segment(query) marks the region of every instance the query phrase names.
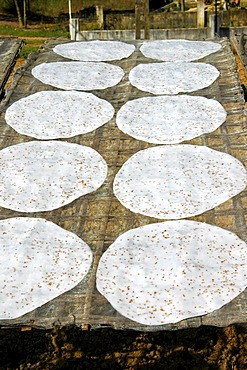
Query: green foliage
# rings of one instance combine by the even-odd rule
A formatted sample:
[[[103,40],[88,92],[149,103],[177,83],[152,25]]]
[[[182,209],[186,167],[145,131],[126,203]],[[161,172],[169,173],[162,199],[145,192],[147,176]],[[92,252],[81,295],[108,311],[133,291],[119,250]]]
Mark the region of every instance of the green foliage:
[[[13,0],[1,0],[0,5],[0,10],[7,14],[16,15],[16,8]]]
[[[28,55],[32,52],[34,52],[38,50],[41,44],[39,45],[31,45],[27,44],[26,46],[25,44],[21,51],[19,56],[21,57],[19,58],[23,58],[27,59]]]
[[[30,0],[30,10],[31,14],[36,14],[46,16],[54,17],[58,17],[62,14],[68,13],[68,0]],[[104,8],[116,10],[134,9],[135,5],[135,0],[72,0],[72,13],[75,13],[85,8],[97,5],[103,6]],[[16,14],[14,0],[0,0],[0,11],[4,12],[8,14]]]

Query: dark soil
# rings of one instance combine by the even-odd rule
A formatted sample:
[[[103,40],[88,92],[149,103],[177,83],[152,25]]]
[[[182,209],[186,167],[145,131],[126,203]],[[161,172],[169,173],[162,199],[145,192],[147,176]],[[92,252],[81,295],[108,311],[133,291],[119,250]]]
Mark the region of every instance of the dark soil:
[[[0,369],[38,369],[42,370],[63,369],[98,369],[116,370],[120,369],[133,370],[234,370],[246,370],[247,358],[247,327],[231,326],[226,328],[206,327],[169,332],[148,332],[122,331],[110,329],[102,329],[85,331],[73,326],[49,330],[42,330],[26,328],[4,329],[0,329]]]

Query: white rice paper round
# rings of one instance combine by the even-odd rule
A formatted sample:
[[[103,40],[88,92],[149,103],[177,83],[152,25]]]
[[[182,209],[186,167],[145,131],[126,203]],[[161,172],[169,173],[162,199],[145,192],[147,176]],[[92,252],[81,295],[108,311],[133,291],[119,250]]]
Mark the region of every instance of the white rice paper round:
[[[135,50],[135,46],[133,45],[118,41],[110,41],[94,40],[92,41],[74,42],[56,45],[53,50],[56,53],[66,58],[69,58],[73,60],[84,61],[107,61],[120,60],[124,58],[128,58]]]
[[[93,131],[107,122],[114,116],[114,108],[110,103],[90,93],[71,91],[42,91],[21,99],[10,106],[7,110],[5,116],[6,122],[19,133],[41,139],[67,138]]]
[[[0,221],[0,234],[1,256],[0,270],[1,280],[0,299],[1,303],[0,308],[0,319],[13,319],[22,315],[46,303],[54,298],[76,286],[86,275],[90,268],[92,260],[92,252],[87,244],[74,234],[65,230],[53,223],[40,218],[32,218],[18,217]]]
[[[134,138],[152,143],[163,144],[170,144],[179,143],[185,140],[189,140],[205,133],[211,132],[218,128],[225,120],[227,115],[221,104],[215,100],[197,96],[181,95],[177,96],[146,97],[129,101],[117,112],[116,122],[120,130]]]
[[[107,174],[107,165],[101,155],[93,149],[85,146],[66,142],[54,141],[48,141],[44,142],[36,141],[23,143],[8,147],[0,151],[0,206],[14,210],[24,212],[36,212],[53,210],[70,203],[81,196],[97,190],[103,183]]]
[[[140,90],[152,93],[157,95],[162,94],[174,95],[183,92],[190,92],[199,90],[209,86],[219,77],[220,73],[214,66],[205,63],[169,62],[157,63],[139,64],[130,71],[129,76],[130,83]]]
[[[221,44],[215,42],[207,41],[193,41],[187,40],[178,39],[174,40],[156,40],[148,41],[144,42],[140,49],[144,56],[150,58],[164,61],[168,62],[169,61],[191,61],[200,59],[208,55],[216,52],[221,49]]]
[[[198,215],[215,207],[241,192],[245,187],[247,183],[247,176],[246,171],[242,163],[232,156],[221,152],[216,151],[204,146],[198,146],[181,144],[175,145],[159,146],[139,151],[127,160],[116,175],[113,186],[114,193],[120,202],[127,208],[133,212],[161,219],[178,219]]]
[[[183,220],[152,224],[128,231],[120,236],[107,250],[100,259],[97,274],[97,289],[103,294],[116,310],[126,317],[144,325],[158,325],[174,323],[184,319],[209,313],[219,308],[230,301],[243,291],[246,286],[247,249],[245,242],[241,240],[234,234],[218,227],[203,223]]]
[[[123,69],[117,66],[101,62],[52,62],[48,63],[43,63],[33,68],[32,71],[33,76],[42,82],[42,83],[66,90],[86,90],[105,89],[116,85],[120,82],[124,75]]]

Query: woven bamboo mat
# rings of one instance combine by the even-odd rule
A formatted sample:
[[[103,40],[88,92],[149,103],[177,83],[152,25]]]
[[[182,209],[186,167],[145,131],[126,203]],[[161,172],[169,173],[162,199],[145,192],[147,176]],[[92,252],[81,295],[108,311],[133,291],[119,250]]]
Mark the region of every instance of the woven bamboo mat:
[[[74,324],[80,326],[89,325],[93,328],[108,326],[120,329],[151,330],[170,330],[207,325],[226,326],[232,323],[247,324],[247,289],[231,302],[220,309],[202,317],[196,317],[173,324],[152,327],[142,325],[127,319],[116,312],[103,296],[98,293],[95,286],[95,275],[99,259],[108,246],[122,233],[130,229],[155,222],[160,220],[133,213],[121,205],[113,194],[112,187],[114,177],[121,166],[131,155],[142,149],[153,145],[136,140],[123,133],[116,127],[115,116],[112,120],[103,126],[88,134],[76,136],[65,141],[89,146],[97,150],[104,158],[108,165],[108,176],[102,187],[93,193],[86,195],[59,209],[50,212],[32,213],[22,213],[9,210],[0,207],[0,219],[19,216],[34,217],[42,217],[49,220],[81,237],[92,248],[94,255],[93,265],[86,279],[70,291],[18,319],[1,321],[0,324],[8,326],[28,325],[37,327],[50,328],[54,325],[63,325]],[[198,145],[205,145],[216,150],[228,153],[239,159],[242,163],[246,163],[246,120],[244,103],[236,63],[228,41],[223,38],[220,51],[201,60],[216,66],[222,75],[211,86],[191,94],[217,99],[224,107],[228,113],[226,122],[214,132],[186,142]],[[57,44],[66,40],[56,39],[46,42],[38,53],[30,57],[26,65],[17,71],[11,87],[5,100],[0,107],[2,111],[0,118],[0,149],[5,147],[34,139],[19,134],[7,125],[4,119],[4,111],[11,104],[21,98],[42,90],[55,90],[55,88],[41,83],[31,75],[31,70],[34,66],[44,62],[59,61],[65,60],[53,52],[52,48]],[[236,233],[242,240],[247,240],[247,193],[243,192],[234,198],[211,210],[191,219],[204,222],[218,226]],[[93,91],[96,95],[111,102],[117,111],[126,102],[131,99],[150,95],[131,86],[128,80],[128,73],[133,67],[142,62],[151,62],[139,52],[140,42],[136,42],[136,51],[127,59],[112,63],[122,67],[125,72],[125,78],[115,87],[104,90]]]

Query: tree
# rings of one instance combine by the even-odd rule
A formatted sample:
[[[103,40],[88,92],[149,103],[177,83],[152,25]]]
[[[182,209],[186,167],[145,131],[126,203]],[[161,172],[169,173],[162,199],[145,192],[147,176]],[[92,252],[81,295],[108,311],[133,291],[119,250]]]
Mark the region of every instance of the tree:
[[[29,1],[28,4],[27,4],[27,0],[14,0],[14,2],[17,14],[20,27],[27,27],[27,5],[29,6]]]

